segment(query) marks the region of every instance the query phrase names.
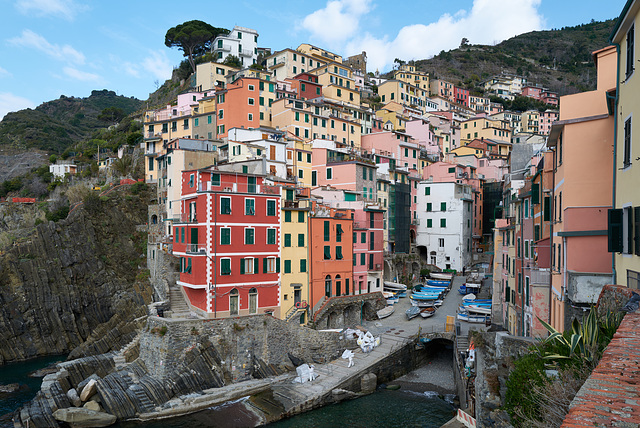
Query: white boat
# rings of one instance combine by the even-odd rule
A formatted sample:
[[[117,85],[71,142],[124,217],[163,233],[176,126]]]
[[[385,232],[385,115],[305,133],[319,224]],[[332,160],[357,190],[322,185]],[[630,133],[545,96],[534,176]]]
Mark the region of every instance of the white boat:
[[[394,306],[388,306],[378,311],[377,312],[378,318],[381,319],[385,318],[389,316],[394,313],[395,309]]]
[[[415,300],[411,299],[411,304],[412,306],[421,307],[440,307],[442,304],[442,300],[438,299],[434,300]]]
[[[384,288],[390,291],[405,291],[407,290],[407,286],[403,284],[387,281],[386,280],[383,284],[383,288]]]
[[[473,323],[484,323],[491,318],[490,315],[474,315],[466,313],[457,313],[457,319],[468,322]]]
[[[468,313],[473,314],[487,315],[491,315],[491,306],[485,307],[487,306],[468,305],[466,306],[464,306],[464,307]]]
[[[406,315],[409,320],[414,318],[420,314],[421,310],[419,307],[413,306],[406,310]]]
[[[434,307],[426,307],[420,310],[420,315],[422,318],[426,318],[430,317],[434,315],[436,311],[436,308]]]
[[[453,273],[437,272],[430,272],[429,275],[432,279],[441,280],[451,280],[453,277]]]

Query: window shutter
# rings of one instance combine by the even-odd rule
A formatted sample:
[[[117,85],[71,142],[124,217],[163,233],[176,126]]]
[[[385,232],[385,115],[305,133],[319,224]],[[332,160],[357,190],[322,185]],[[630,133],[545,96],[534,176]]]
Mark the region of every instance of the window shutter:
[[[550,221],[551,196],[545,196],[544,199],[543,216],[543,220],[546,221]]]
[[[263,258],[263,273],[267,273],[268,265],[268,260],[267,258]]]
[[[278,258],[280,257],[276,258],[276,273],[280,273],[280,258]]]
[[[539,204],[540,199],[539,196],[539,191],[540,187],[539,183],[532,183],[531,193],[532,197],[532,201],[531,199],[532,204]]]
[[[245,274],[245,261],[244,259],[240,259],[240,274]]]
[[[253,263],[254,261],[254,274],[258,274],[259,272],[259,258],[254,258]]]
[[[633,230],[634,242],[634,254],[640,255],[640,207],[633,207],[634,226]]]
[[[608,252],[621,252],[623,249],[623,238],[622,234],[623,228],[623,213],[622,209],[608,209]]]

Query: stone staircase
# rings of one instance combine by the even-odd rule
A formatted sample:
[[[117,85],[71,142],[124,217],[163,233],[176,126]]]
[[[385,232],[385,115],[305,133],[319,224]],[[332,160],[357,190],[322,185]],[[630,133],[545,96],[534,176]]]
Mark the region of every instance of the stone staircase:
[[[460,355],[460,352],[466,352],[469,347],[469,341],[468,336],[462,336],[460,335],[456,337],[456,344],[458,355]]]
[[[138,402],[137,408],[142,412],[149,412],[155,410],[155,405],[151,401],[147,395],[145,391],[140,385],[136,384],[131,384],[128,389],[133,393],[135,397]]]
[[[113,358],[115,365],[115,370],[121,370],[128,364],[126,361],[125,355],[130,349],[138,344],[140,339],[140,333],[138,333],[131,342],[126,345],[115,354]]]
[[[169,287],[169,294],[170,306],[172,314],[171,317],[174,318],[189,318],[191,314],[191,310],[186,302],[180,286]]]

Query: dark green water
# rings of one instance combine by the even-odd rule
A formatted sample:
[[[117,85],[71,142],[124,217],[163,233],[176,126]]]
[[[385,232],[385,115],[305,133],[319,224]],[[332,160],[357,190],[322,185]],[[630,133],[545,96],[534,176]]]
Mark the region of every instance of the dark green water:
[[[455,416],[456,409],[449,403],[438,397],[433,393],[419,393],[400,390],[393,391],[384,389],[372,394],[358,399],[327,406],[268,425],[269,428],[332,428],[338,426],[353,428],[390,428],[394,427],[411,428],[438,428]],[[253,418],[244,407],[236,403],[217,407],[188,416],[142,424],[129,423],[120,425],[121,428],[190,428],[194,427],[211,428],[240,428],[248,425]]]
[[[10,363],[0,367],[0,384],[4,385],[17,383],[22,386],[20,391],[12,394],[0,394],[0,427],[14,426],[10,422],[10,414],[24,403],[32,399],[40,389],[42,378],[33,378],[28,376],[29,373],[48,366],[53,363],[65,360],[66,356],[50,356],[17,363]]]

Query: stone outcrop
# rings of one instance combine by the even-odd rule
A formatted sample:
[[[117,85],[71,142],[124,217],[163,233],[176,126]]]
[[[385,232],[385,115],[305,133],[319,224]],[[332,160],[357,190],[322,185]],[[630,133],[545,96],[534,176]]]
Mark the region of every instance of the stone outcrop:
[[[146,315],[146,304],[152,300],[152,289],[147,281],[135,281],[139,265],[144,265],[146,235],[136,231],[136,226],[146,222],[147,197],[143,195],[126,195],[129,189],[123,188],[109,194],[109,200],[98,200],[91,209],[77,208],[65,220],[40,224],[31,231],[28,238],[19,239],[0,257],[0,363],[54,354],[66,354],[80,345],[73,353],[72,357],[100,354],[120,347],[132,340],[140,324],[131,320]]]
[[[83,408],[69,408],[67,409],[59,409],[54,412],[55,419],[59,421],[65,422],[73,428],[80,428],[85,427],[89,428],[96,427],[106,427],[115,423],[116,421],[116,417],[105,413]]]
[[[142,415],[171,411],[173,405],[192,395],[242,381],[263,379],[293,370],[288,353],[303,362],[329,361],[339,357],[346,346],[345,340],[340,334],[316,331],[305,327],[294,326],[267,315],[218,320],[180,320],[149,317],[145,328],[140,335],[138,352],[131,354],[133,359],[122,365],[115,362],[121,352],[115,352],[59,363],[57,372],[46,376],[37,397],[14,414],[15,427],[40,427],[58,426],[56,411],[76,406],[68,392],[75,389],[79,394],[82,408],[99,409],[121,421],[138,418]]]

